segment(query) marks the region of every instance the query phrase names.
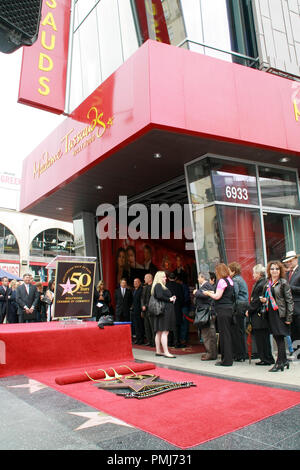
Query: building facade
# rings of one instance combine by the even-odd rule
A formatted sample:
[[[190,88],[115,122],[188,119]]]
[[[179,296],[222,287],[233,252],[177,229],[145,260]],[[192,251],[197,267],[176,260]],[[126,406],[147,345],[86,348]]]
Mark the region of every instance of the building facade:
[[[73,224],[56,220],[46,217],[36,217],[19,211],[20,190],[21,180],[16,174],[4,172],[0,174],[0,268],[5,271],[16,276],[22,277],[22,275],[29,272],[34,276],[35,281],[47,282],[53,273],[47,271],[46,267],[54,257],[60,254],[67,256],[74,254]]]
[[[299,250],[300,86],[300,3],[296,0],[100,0],[78,0],[73,2],[71,18],[70,53],[65,122],[24,161],[21,210],[33,214],[43,214],[74,222],[75,248],[78,254],[98,257],[100,273],[112,290],[123,271],[144,274],[146,253],[149,247],[157,268],[174,270],[178,259],[186,266],[190,285],[195,283],[195,273],[204,267],[212,271],[217,262],[240,261],[244,277],[250,284],[253,265],[284,257],[286,251]],[[156,239],[144,231],[138,241],[124,231],[124,222],[119,219],[114,232],[104,238],[101,220],[105,203],[115,208],[117,216],[121,213],[120,196],[126,196],[127,204],[141,204],[149,209],[154,204],[189,206],[193,249],[186,250],[186,238],[176,238],[175,222],[171,220],[169,241],[162,227]],[[130,262],[129,250],[133,247],[135,261]],[[132,212],[125,224],[128,229],[132,220]],[[187,220],[182,218],[182,229],[186,228]]]

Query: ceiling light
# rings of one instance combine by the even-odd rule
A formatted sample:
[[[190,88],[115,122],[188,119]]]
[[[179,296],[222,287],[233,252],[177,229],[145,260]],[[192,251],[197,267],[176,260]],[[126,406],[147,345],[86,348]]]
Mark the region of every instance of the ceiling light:
[[[153,158],[158,159],[162,158],[162,155],[159,153],[154,153]]]
[[[287,157],[283,157],[279,159],[279,162],[284,163],[291,161],[289,160],[291,159]]]
[[[103,188],[103,186],[99,185],[97,185],[96,188],[98,190],[102,190]]]
[[[58,211],[62,211],[64,209],[61,207],[57,207],[57,208]]]

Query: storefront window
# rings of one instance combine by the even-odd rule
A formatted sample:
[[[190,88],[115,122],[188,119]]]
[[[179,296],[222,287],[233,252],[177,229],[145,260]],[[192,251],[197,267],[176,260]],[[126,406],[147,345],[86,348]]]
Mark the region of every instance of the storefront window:
[[[213,201],[217,201],[241,204],[254,205],[258,205],[258,197],[256,179],[256,173],[255,166],[241,163],[234,163],[215,158],[207,158],[188,167],[188,177],[190,186],[191,198],[193,204],[202,203],[202,204],[209,203]]]
[[[228,202],[233,203],[258,205],[258,199],[255,166],[241,163],[232,163],[227,161],[210,158],[211,166],[211,172],[214,191],[214,196],[216,201]]]
[[[295,247],[293,248],[296,252],[298,255],[300,252],[300,216],[292,216],[292,222],[294,237],[295,243]]]
[[[224,246],[226,263],[228,264],[235,261],[241,265],[242,270],[242,274],[248,285],[251,285],[253,280],[252,274],[252,270],[255,265],[259,263],[264,263],[263,254],[263,248],[259,210],[240,207],[226,206],[218,206],[217,207],[219,234]]]
[[[74,255],[74,239],[73,235],[63,230],[59,229],[49,229],[38,234],[32,241],[30,251],[30,256],[50,257],[54,257],[58,255]]]
[[[275,213],[268,213],[264,212],[264,224],[266,245],[267,255],[267,260],[280,260],[284,257],[286,252],[293,250],[293,239],[292,230],[291,219],[290,215],[286,215]]]
[[[17,240],[15,236],[5,225],[1,224],[0,225],[0,253],[3,254],[11,254],[15,255],[19,254],[19,248]]]
[[[259,180],[263,206],[270,207],[275,207],[295,209],[300,209],[299,198],[297,184],[296,173],[291,171],[268,167],[259,167]]]
[[[229,160],[212,155],[208,156],[186,166],[186,173],[190,199],[192,203],[192,208],[198,266],[205,264],[212,268],[217,261],[228,263],[235,261],[241,264],[243,275],[251,285],[252,281],[252,269],[254,265],[260,263],[264,264],[273,259],[281,260],[288,251],[294,250],[300,254],[300,214],[288,213],[282,209],[300,210],[296,172],[289,169],[270,167],[262,167],[258,164]],[[265,237],[262,238],[263,228]]]
[[[193,219],[195,234],[195,244],[196,254],[200,271],[205,272],[214,271],[216,265],[220,262],[225,262],[224,255],[224,251],[222,248],[222,240],[220,236],[219,227],[217,217],[216,206],[210,206],[205,208],[198,205],[193,212]]]

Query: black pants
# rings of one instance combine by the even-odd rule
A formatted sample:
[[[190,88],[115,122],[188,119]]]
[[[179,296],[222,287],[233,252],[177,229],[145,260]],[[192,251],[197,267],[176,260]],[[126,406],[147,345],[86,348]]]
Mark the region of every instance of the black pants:
[[[141,312],[133,312],[132,315],[132,319],[135,327],[136,341],[138,343],[144,343],[145,330],[144,327],[144,320],[141,316]]]
[[[231,366],[233,362],[232,336],[232,324],[233,310],[231,306],[223,306],[215,306],[215,311],[217,315],[218,323],[219,337],[220,349],[222,362],[224,365]]]
[[[260,360],[266,362],[271,363],[275,363],[272,353],[270,339],[270,334],[269,330],[265,328],[266,329],[253,329],[253,333],[255,338],[257,349],[257,353]]]
[[[300,340],[300,314],[296,314],[293,316],[293,320],[291,324],[291,337],[292,341],[299,340]]]
[[[285,341],[285,337],[280,335],[281,336],[273,335],[277,345],[278,353],[277,361],[276,362],[280,364],[284,363],[287,361],[286,350]]]
[[[233,353],[234,359],[240,360],[241,359],[246,359],[247,355],[246,351],[245,336],[245,313],[249,304],[245,303],[246,304],[238,306],[238,310],[234,317],[235,321],[232,327],[232,341]]]

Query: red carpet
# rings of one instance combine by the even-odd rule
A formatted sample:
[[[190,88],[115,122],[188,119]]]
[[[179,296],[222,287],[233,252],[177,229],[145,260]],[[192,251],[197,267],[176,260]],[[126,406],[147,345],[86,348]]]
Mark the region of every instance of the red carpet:
[[[0,325],[0,340],[5,349],[5,364],[0,364],[0,377],[4,376],[25,374],[29,371],[68,369],[82,366],[86,367],[108,362],[122,364],[133,361],[130,325],[117,325],[105,327],[103,330],[98,328],[96,322],[86,322],[82,325],[68,326],[64,327],[62,323],[54,322],[47,323],[13,324]]]
[[[64,327],[56,322],[45,323],[8,325],[0,325],[0,342],[1,346],[0,377],[12,375],[26,375],[59,391],[169,442],[181,448],[191,447],[226,434],[275,414],[300,403],[300,393],[190,374],[162,368],[154,368],[153,364],[139,364],[134,362],[132,351],[130,325],[116,325],[100,330],[94,322],[87,322],[81,326]],[[108,369],[112,367],[121,372],[126,364],[131,368],[146,368],[147,373],[154,373],[162,379],[173,381],[192,381],[198,386],[174,391],[143,400],[126,399],[108,391],[96,388],[91,381],[78,382],[60,386],[55,380],[62,384],[85,379],[85,371],[96,373],[97,369]]]
[[[30,377],[112,416],[171,443],[183,449],[198,445],[204,442],[234,431],[287,409],[300,403],[300,393],[284,390],[185,373],[166,369],[156,368],[145,373],[154,373],[164,379],[172,381],[192,381],[198,386],[187,389],[177,390],[143,400],[131,399],[125,399],[105,390],[100,390],[90,382],[85,382],[61,386],[57,385],[55,378],[58,372],[31,373]]]

